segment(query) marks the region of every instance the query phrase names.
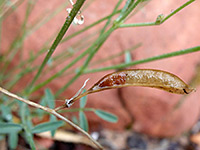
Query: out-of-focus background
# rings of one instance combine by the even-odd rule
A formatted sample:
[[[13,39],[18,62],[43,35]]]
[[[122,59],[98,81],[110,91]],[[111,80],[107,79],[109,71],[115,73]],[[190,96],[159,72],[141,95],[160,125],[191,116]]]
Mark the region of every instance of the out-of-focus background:
[[[118,116],[118,123],[111,123],[103,120],[91,112],[85,112],[89,123],[89,132],[97,135],[102,143],[112,149],[138,148],[143,149],[159,148],[168,149],[172,145],[172,149],[177,146],[174,150],[194,148],[198,148],[197,144],[200,144],[198,132],[198,123],[200,108],[199,94],[200,52],[188,54],[137,65],[128,68],[144,68],[164,70],[177,75],[187,83],[195,87],[197,91],[189,95],[178,95],[155,89],[140,87],[131,87],[109,90],[89,95],[86,107],[100,109],[110,112]],[[58,32],[65,20],[67,13],[65,9],[72,6],[66,1],[42,1],[44,0],[30,1],[17,0],[8,2],[15,3],[10,9],[7,1],[2,2],[1,13],[1,31],[0,48],[2,77],[1,86],[6,87],[14,93],[23,93],[23,91],[35,76],[37,68],[42,62]],[[200,33],[199,35],[200,14],[200,1],[195,1],[162,24],[157,26],[135,27],[117,29],[111,35],[95,55],[89,65],[89,69],[99,68],[123,63],[127,61],[126,53],[132,61],[139,60],[192,47],[199,45]],[[61,43],[57,48],[52,58],[48,63],[36,84],[41,83],[62,69],[76,58],[94,42],[105,23],[105,21],[74,37]],[[138,7],[136,13],[129,17],[126,23],[132,23],[151,22],[155,21],[158,15],[162,14],[166,16],[174,10],[186,2],[186,0],[169,1],[152,0],[146,2]],[[114,0],[105,1],[87,0],[82,9],[82,15],[84,15],[84,24],[80,25],[71,25],[65,36],[65,38],[104,17],[111,14],[118,1]],[[70,81],[76,73],[76,69],[84,63],[86,56],[60,76],[38,90],[31,94],[30,99],[37,100],[43,96],[46,88],[50,88],[53,94]],[[58,99],[64,99],[72,97],[80,88],[86,79],[91,78],[87,84],[86,89],[90,88],[91,86],[105,75],[117,70],[106,71],[84,74],[60,94]],[[43,120],[34,119],[36,124],[49,119],[44,116]],[[39,55],[32,61],[27,62],[32,56]],[[176,104],[180,101],[184,102],[175,109]],[[26,72],[22,74],[22,71],[28,68],[33,68]],[[78,101],[71,109],[79,107]],[[77,116],[77,111],[69,114]],[[125,4],[125,0],[120,6],[121,9]],[[57,106],[63,103],[58,101]],[[79,149],[72,144],[74,149]],[[4,78],[7,73],[8,78]],[[15,76],[19,76],[18,81]]]

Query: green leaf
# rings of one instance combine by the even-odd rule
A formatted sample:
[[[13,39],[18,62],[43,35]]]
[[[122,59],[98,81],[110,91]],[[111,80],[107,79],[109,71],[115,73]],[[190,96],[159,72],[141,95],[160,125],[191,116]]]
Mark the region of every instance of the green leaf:
[[[79,114],[80,123],[80,127],[87,132],[88,132],[88,122],[86,117],[83,111],[80,111]]]
[[[54,121],[52,122],[42,123],[36,126],[32,129],[32,133],[39,133],[47,131],[51,131],[56,129],[62,126],[63,125],[63,121]]]
[[[72,116],[72,122],[78,125],[79,123],[79,122],[76,116]]]
[[[22,126],[18,124],[12,123],[0,123],[0,134],[3,134],[15,132],[20,132],[18,131],[22,130]]]
[[[12,149],[16,149],[18,142],[18,133],[16,132],[12,132],[14,133],[10,133],[8,136],[8,140],[9,148]]]
[[[32,133],[28,130],[30,129],[25,128],[25,130],[26,142],[27,140],[32,150],[35,150],[35,148],[36,150],[35,145]]]
[[[48,67],[49,66],[52,66],[53,60],[51,57],[47,62]]]
[[[33,150],[37,149],[35,148],[35,144],[33,138],[33,136],[30,130],[32,127],[31,117],[29,107],[26,105],[28,104],[22,103],[20,104],[18,105],[20,105],[20,109],[19,113],[21,117],[22,122],[25,133],[25,138],[26,140],[29,144],[32,150]]]
[[[48,107],[53,109],[55,106],[55,100],[54,96],[51,91],[50,89],[45,89],[45,99],[47,103],[47,105],[50,106]]]
[[[53,115],[51,113],[50,118],[50,122],[58,121],[57,120],[57,118]]]
[[[81,98],[80,101],[80,108],[84,108],[86,104],[87,100],[87,96],[85,96]],[[87,91],[85,90],[84,88],[83,93]]]
[[[126,51],[125,54],[125,63],[130,63],[132,61],[132,57],[130,52],[128,51]]]
[[[40,109],[36,109],[37,116],[41,119],[42,119],[45,112],[45,111]],[[44,96],[40,101],[40,105],[45,106],[46,106],[46,101]]]
[[[50,122],[58,121],[57,120],[57,118],[53,115],[51,113],[50,118]],[[51,131],[51,136],[54,137],[56,130],[57,129],[55,129]]]
[[[2,105],[1,106],[1,114],[2,112],[1,116],[4,117],[2,118],[8,122],[11,122],[12,120],[12,116],[11,112],[10,107]]]
[[[101,110],[97,109],[94,111],[96,115],[105,120],[109,122],[113,122],[114,123],[118,121],[118,120],[117,116],[114,115],[108,112]]]

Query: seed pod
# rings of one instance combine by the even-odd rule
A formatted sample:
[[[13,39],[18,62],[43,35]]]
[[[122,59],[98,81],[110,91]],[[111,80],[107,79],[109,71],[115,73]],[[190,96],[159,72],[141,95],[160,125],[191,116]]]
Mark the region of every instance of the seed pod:
[[[88,90],[86,92],[72,98],[66,102],[66,106],[69,107],[78,99],[86,95],[97,92],[109,89],[125,87],[132,86],[139,86],[155,88],[167,91],[168,92],[176,94],[188,94],[195,90],[195,89],[186,84],[185,82],[175,75],[165,71],[160,70],[148,69],[128,69],[130,70],[125,70],[112,73],[105,76],[101,79]]]
[[[131,86],[139,86],[156,88],[160,89],[176,94],[188,94],[195,90],[185,83],[185,82],[175,75],[165,71],[149,69],[134,69],[132,70],[125,70],[112,73],[105,76],[100,80],[91,88],[89,89],[89,93],[92,93],[108,89],[124,87]]]

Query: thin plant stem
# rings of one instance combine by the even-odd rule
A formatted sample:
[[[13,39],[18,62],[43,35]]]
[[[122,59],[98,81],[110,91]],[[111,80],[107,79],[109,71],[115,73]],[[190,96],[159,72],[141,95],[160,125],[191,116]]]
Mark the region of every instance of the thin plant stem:
[[[157,24],[154,22],[147,22],[143,23],[139,23],[127,24],[123,24],[119,25],[119,28],[123,28],[132,27],[138,27],[151,26],[159,25],[161,24]]]
[[[39,69],[38,70],[37,74],[35,76],[30,84],[28,85],[26,93],[29,94],[30,94],[30,92],[34,84],[41,74],[46,64],[56,49],[58,45],[62,39],[72,22],[75,16],[76,16],[84,2],[86,1],[84,0],[81,0],[77,1],[69,15],[66,19],[66,20],[59,33],[58,34],[58,35],[50,48],[48,52]]]
[[[182,5],[175,10],[173,11],[168,15],[158,22],[159,21],[152,22],[140,23],[126,24],[122,24],[118,26],[121,28],[133,27],[137,27],[150,26],[159,25],[163,23],[171,17],[177,13],[184,8],[196,0],[191,0],[187,2]]]
[[[58,96],[75,81],[79,78],[87,67],[89,63],[95,54],[106,40],[109,36],[115,29],[116,28],[110,28],[107,32],[101,35],[97,41],[93,43],[93,45],[88,49],[91,49],[92,50],[90,54],[83,65],[78,71],[76,74],[69,82],[56,92],[55,96]],[[97,44],[98,43],[99,43],[97,47],[95,49],[95,47]]]
[[[135,45],[130,48],[127,49],[120,52],[116,54],[114,54],[105,58],[98,60],[95,61],[88,66],[93,66],[107,61],[110,60],[111,60],[120,56],[126,53],[126,52],[130,52],[137,49],[138,48],[143,44],[139,43]]]
[[[69,109],[66,109],[59,111],[63,113],[64,112],[73,112],[86,111],[90,111],[95,112],[96,109],[94,108],[73,108]],[[65,108],[66,108],[66,107],[65,106]]]
[[[100,35],[104,33],[106,29],[109,25],[111,21],[112,16],[110,16],[107,21],[103,28],[101,30]],[[116,12],[120,5],[123,1],[121,0],[119,0],[114,9],[112,13],[112,14]]]
[[[170,18],[172,16],[184,8],[196,0],[190,0],[188,1],[182,5],[172,12],[161,21],[164,22]]]
[[[5,18],[6,14],[8,14],[9,11],[14,9],[11,8],[16,7],[16,5],[22,4],[21,3],[25,0],[16,0],[14,1],[13,1],[9,7],[2,9],[2,12],[0,14],[0,18]]]
[[[38,29],[48,22],[49,21],[55,16],[59,13],[65,8],[66,8],[66,7],[68,4],[68,2],[65,3],[60,5],[56,10],[50,12],[52,13],[48,14],[49,15],[42,18],[38,18],[41,19],[36,21],[38,23],[36,23],[32,26],[30,28],[26,35],[26,38],[32,34]]]
[[[78,31],[70,35],[65,38],[64,37],[62,41],[61,42],[61,43],[65,42],[70,39],[78,35],[83,32],[84,32],[98,24],[99,24],[104,21],[117,14],[122,10],[118,10],[116,11],[111,14],[107,16],[102,18],[103,19],[100,19],[97,21],[93,23]]]
[[[117,26],[119,26],[127,17],[136,7],[142,0],[137,0],[135,3],[134,0],[130,0],[130,3],[128,4],[129,6],[126,11],[125,11],[121,14],[119,18],[116,19],[115,24]]]
[[[163,59],[177,56],[186,54],[200,51],[200,46],[195,46],[197,47],[194,47],[182,50],[169,53],[165,54],[152,57],[145,59],[134,61],[129,63],[125,63],[117,65],[101,68],[94,69],[88,70],[87,70],[83,73],[91,73],[103,71],[115,69],[115,70],[118,69],[129,67],[131,66],[140,64],[154,61]]]
[[[1,70],[2,74],[4,74],[4,76],[7,76],[7,73],[5,73],[9,65],[12,61],[13,59],[19,51],[21,51],[20,47],[22,47],[24,39],[26,32],[26,25],[31,12],[32,12],[33,6],[32,6],[33,4],[29,1],[28,1],[25,17],[25,18],[21,27],[21,29],[22,35],[16,37],[14,42],[11,45],[9,49],[5,54],[4,52],[4,56],[7,56],[6,60],[4,64],[4,65]]]
[[[60,114],[55,111],[55,110],[41,105],[31,101],[32,100],[25,99],[10,92],[1,87],[0,88],[0,92],[1,92],[8,96],[18,100],[29,105],[34,107],[37,108],[44,110],[44,111],[49,113],[55,116],[69,124],[82,133],[90,139],[96,146],[98,148],[102,150],[103,150],[103,147],[96,141],[85,131],[75,124]]]

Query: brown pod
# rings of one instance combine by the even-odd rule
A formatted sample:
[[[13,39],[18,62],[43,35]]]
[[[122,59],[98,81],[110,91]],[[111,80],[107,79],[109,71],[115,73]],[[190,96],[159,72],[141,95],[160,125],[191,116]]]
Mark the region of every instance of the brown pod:
[[[188,85],[185,82],[175,75],[165,71],[149,69],[131,69],[129,70],[125,70],[112,73],[105,76],[100,80],[91,88],[88,90],[88,94],[108,89],[124,87],[131,86],[140,86],[156,88],[160,89],[176,94],[188,94],[195,90]]]
[[[75,96],[69,100],[66,100],[66,106],[69,107],[77,100],[82,97],[87,95],[93,93],[109,89],[125,87],[132,86],[139,86],[155,88],[167,91],[168,92],[176,94],[188,94],[195,90],[196,89],[192,88],[177,76],[171,73],[165,71],[152,69],[130,69],[121,71],[111,73],[105,76],[101,79],[88,90],[85,92],[79,95]],[[84,83],[84,87],[85,85],[87,83]]]

